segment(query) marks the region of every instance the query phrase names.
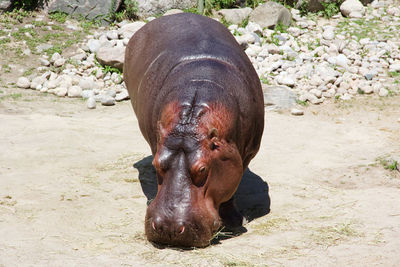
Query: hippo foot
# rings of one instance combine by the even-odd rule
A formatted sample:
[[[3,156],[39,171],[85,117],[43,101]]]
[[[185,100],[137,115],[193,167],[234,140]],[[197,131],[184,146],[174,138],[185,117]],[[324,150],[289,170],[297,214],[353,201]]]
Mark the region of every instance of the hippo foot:
[[[226,230],[235,231],[241,229],[243,225],[243,222],[246,221],[244,217],[236,208],[234,204],[233,198],[228,201],[220,205],[219,214],[222,220],[224,226]]]

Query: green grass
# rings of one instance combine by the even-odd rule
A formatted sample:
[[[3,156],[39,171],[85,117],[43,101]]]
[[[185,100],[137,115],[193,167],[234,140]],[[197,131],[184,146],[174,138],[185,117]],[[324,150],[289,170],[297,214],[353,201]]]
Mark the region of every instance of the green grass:
[[[399,162],[396,161],[396,160],[383,157],[378,157],[377,160],[384,168],[385,169],[393,171],[393,170],[397,170],[399,166]]]
[[[112,73],[116,72],[114,73],[122,74],[122,72],[118,69],[117,68],[106,65],[105,66],[101,66],[103,73],[108,73],[108,72]]]
[[[297,98],[296,103],[303,106],[308,106],[309,103],[306,101],[302,101],[298,99]]]
[[[7,73],[11,72],[11,67],[9,65],[5,64],[3,64],[2,67],[3,72]]]
[[[28,69],[29,70],[24,71],[23,76],[27,77],[28,76],[32,74],[35,69],[36,68],[32,67]]]
[[[68,14],[61,12],[55,12],[50,14],[49,13],[49,18],[60,23],[65,23],[66,19],[67,21]]]
[[[270,83],[270,82],[267,78],[263,77],[260,77],[260,81],[264,84],[269,85]]]
[[[396,71],[392,72],[388,72],[388,75],[391,77],[396,77],[400,76],[400,72]]]
[[[11,94],[5,95],[0,97],[0,100],[10,99],[11,98],[12,100],[16,100],[22,97],[22,94],[20,93],[13,93]]]

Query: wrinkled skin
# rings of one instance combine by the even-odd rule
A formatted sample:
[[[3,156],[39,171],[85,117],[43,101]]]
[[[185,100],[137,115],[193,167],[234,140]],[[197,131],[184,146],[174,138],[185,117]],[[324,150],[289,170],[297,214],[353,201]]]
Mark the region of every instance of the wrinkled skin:
[[[264,112],[262,91],[258,77],[247,57],[226,28],[214,20],[194,14],[178,14],[159,18],[149,23],[137,32],[130,40],[125,54],[124,76],[134,110],[138,118],[140,129],[150,146],[154,157],[153,164],[157,172],[158,192],[155,198],[148,207],[145,220],[145,231],[148,239],[154,243],[188,247],[203,247],[209,245],[214,233],[222,226],[236,227],[242,224],[242,216],[235,210],[232,197],[238,186],[244,171],[250,161],[258,151],[263,130]]]

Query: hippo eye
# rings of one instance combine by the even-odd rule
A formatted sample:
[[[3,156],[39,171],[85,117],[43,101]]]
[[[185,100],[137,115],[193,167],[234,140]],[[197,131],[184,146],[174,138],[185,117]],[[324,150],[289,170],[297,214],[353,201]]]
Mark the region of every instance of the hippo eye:
[[[199,173],[201,173],[201,174],[205,173],[206,169],[203,165],[202,167],[199,168]]]

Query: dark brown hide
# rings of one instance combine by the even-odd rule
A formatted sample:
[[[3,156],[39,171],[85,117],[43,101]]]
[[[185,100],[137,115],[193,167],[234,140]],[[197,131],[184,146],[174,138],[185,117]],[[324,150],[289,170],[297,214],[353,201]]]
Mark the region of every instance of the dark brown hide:
[[[250,61],[227,29],[221,24],[212,19],[198,15],[186,13],[162,17],[148,23],[135,34],[129,42],[126,51],[124,69],[124,77],[139,124],[141,131],[151,148],[159,186],[157,196],[148,207],[145,224],[146,235],[150,241],[163,244],[192,247],[208,246],[213,235],[222,225],[237,226],[241,223],[241,218],[233,206],[232,197],[238,186],[244,170],[259,149],[264,123],[263,97],[259,79]]]

